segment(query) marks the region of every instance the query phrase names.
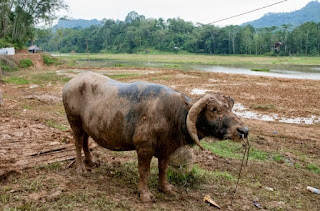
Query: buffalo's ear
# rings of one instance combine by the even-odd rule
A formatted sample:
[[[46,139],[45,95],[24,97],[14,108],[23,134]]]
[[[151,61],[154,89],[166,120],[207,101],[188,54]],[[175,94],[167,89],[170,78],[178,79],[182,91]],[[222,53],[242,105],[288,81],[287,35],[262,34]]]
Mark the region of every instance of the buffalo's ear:
[[[192,106],[192,102],[191,101],[185,94],[181,93],[180,92],[181,96],[181,97],[183,101],[188,109],[189,110]]]

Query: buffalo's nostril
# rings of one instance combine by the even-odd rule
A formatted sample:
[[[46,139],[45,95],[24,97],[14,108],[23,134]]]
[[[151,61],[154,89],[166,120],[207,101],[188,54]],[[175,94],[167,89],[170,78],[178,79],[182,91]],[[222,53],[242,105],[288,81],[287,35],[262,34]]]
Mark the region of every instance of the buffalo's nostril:
[[[240,135],[244,135],[244,137],[247,137],[249,133],[249,131],[248,127],[245,127],[241,128],[237,128],[237,130]]]

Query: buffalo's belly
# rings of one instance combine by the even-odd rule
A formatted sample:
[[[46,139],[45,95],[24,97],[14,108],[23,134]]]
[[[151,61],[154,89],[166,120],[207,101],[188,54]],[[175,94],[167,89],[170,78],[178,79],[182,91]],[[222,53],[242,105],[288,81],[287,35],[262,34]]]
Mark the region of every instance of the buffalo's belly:
[[[108,149],[115,151],[126,151],[135,150],[134,146],[125,140],[111,138],[109,137],[108,139],[102,138],[97,138],[93,137],[94,141],[101,146]]]

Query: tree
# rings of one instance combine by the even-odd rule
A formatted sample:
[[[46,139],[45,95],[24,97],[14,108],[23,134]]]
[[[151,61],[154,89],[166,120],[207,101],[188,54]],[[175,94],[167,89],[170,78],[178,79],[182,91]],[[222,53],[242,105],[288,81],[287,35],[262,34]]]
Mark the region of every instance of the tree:
[[[56,12],[61,9],[66,9],[67,7],[63,0],[2,0],[0,3],[0,38],[6,39],[10,40],[20,47],[24,44],[30,39],[34,39],[35,29],[36,25],[42,22],[49,23],[57,17]]]

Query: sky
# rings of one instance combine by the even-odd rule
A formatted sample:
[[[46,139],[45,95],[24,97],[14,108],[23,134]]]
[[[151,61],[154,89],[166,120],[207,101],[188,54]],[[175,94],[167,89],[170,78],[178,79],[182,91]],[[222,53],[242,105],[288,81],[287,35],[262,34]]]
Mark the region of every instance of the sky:
[[[143,15],[147,18],[162,18],[166,20],[169,18],[181,18],[187,21],[193,22],[194,24],[198,23],[206,24],[259,8],[281,1],[282,0],[198,0],[194,1],[180,0],[111,0],[107,1],[103,0],[64,0],[69,6],[69,11],[59,14],[75,19],[96,19],[100,20],[104,18],[116,20],[124,20],[127,15],[130,11],[136,11],[139,15]],[[252,13],[217,23],[215,25],[220,26],[231,25],[238,25],[248,21],[255,20],[270,12],[289,12],[300,9],[312,0],[287,0],[286,2]]]

